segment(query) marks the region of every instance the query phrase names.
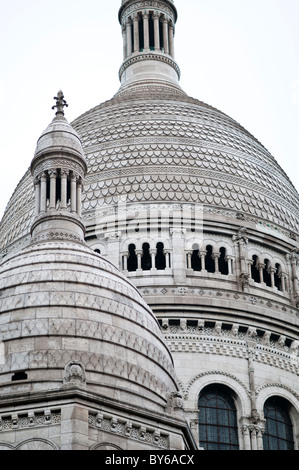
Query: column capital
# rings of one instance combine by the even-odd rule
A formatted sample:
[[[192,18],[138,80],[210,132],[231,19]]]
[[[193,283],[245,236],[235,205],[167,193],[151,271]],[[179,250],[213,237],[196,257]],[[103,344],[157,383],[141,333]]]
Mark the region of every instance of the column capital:
[[[62,169],[60,173],[61,175],[61,177],[68,177],[69,175],[69,171],[70,170]]]
[[[57,177],[57,170],[50,170],[49,169],[48,174],[50,177],[52,179]]]
[[[153,15],[153,19],[159,19],[161,17],[161,13],[157,11],[154,11],[152,17]]]
[[[142,13],[143,19],[149,19],[149,11],[147,10],[143,10]]]

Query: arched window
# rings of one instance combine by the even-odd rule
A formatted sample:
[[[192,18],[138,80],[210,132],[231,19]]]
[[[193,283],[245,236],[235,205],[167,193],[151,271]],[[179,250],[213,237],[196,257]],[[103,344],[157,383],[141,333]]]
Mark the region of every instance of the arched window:
[[[254,281],[258,283],[260,283],[260,276],[258,268],[258,259],[257,255],[253,255],[252,258],[251,272],[251,276]]]
[[[209,244],[206,248],[205,265],[207,272],[211,273],[215,273],[215,262],[212,256],[213,254],[213,247],[210,245]]]
[[[166,266],[166,258],[164,252],[164,244],[160,242],[158,244],[157,242],[156,249],[155,266],[157,270],[165,270]]]
[[[152,262],[150,254],[150,246],[148,243],[144,243],[142,248],[143,250],[143,252],[141,262],[141,269],[145,271],[150,270],[151,270],[152,266]]]
[[[100,249],[95,249],[94,252],[98,254],[102,254],[101,253]]]
[[[137,262],[136,247],[134,244],[130,244],[128,249],[129,253],[128,261],[127,262],[127,267],[129,272],[133,272],[137,270]]]
[[[219,265],[219,269],[220,273],[224,275],[228,275],[228,263],[226,257],[226,249],[223,247],[221,247],[220,250]]]
[[[265,432],[263,438],[264,450],[294,450],[294,441],[293,428],[289,413],[290,405],[286,400],[279,397],[272,397],[267,400],[264,406],[264,415],[266,422]]]
[[[281,278],[282,270],[281,266],[278,264],[275,265],[276,271],[274,274],[274,281],[275,285],[279,291],[282,291],[282,282]]]
[[[199,249],[194,249],[191,258],[191,268],[195,271],[201,271],[202,269],[201,263],[201,259],[199,255]]]
[[[205,388],[201,393],[199,399],[199,436],[200,446],[207,450],[239,450],[237,419],[237,414],[235,404],[230,390],[226,387],[218,385],[212,385]]]
[[[264,266],[263,273],[263,279],[265,283],[268,287],[270,287],[272,286],[271,279],[270,271],[271,265],[270,261],[267,259],[265,259],[264,262],[265,268]]]

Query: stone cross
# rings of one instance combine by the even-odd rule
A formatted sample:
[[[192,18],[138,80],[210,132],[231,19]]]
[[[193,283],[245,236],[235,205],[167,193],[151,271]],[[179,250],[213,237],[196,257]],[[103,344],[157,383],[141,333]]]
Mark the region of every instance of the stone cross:
[[[65,99],[62,91],[59,91],[56,98],[55,96],[53,99],[56,100],[56,105],[52,107],[53,110],[57,108],[56,116],[60,114],[64,116],[64,107],[68,107],[68,105]]]

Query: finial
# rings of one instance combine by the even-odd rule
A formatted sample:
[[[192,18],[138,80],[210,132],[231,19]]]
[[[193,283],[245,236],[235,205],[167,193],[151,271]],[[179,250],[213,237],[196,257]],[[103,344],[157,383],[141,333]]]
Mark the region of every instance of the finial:
[[[56,105],[52,107],[53,110],[57,108],[56,116],[59,115],[65,116],[64,115],[64,107],[68,107],[68,105],[66,101],[64,100],[64,96],[62,91],[59,91],[56,98],[55,96],[53,99],[56,100]]]

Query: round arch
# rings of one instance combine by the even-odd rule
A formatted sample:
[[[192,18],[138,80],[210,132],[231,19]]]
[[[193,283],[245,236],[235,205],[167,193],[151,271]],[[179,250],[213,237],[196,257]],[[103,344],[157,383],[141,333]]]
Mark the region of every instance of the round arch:
[[[186,395],[185,406],[196,410],[198,406],[198,397],[203,389],[210,385],[222,385],[232,390],[235,396],[237,409],[240,416],[249,415],[251,411],[251,403],[248,389],[238,379],[231,375],[220,372],[211,371],[194,377],[189,383],[186,390]]]

